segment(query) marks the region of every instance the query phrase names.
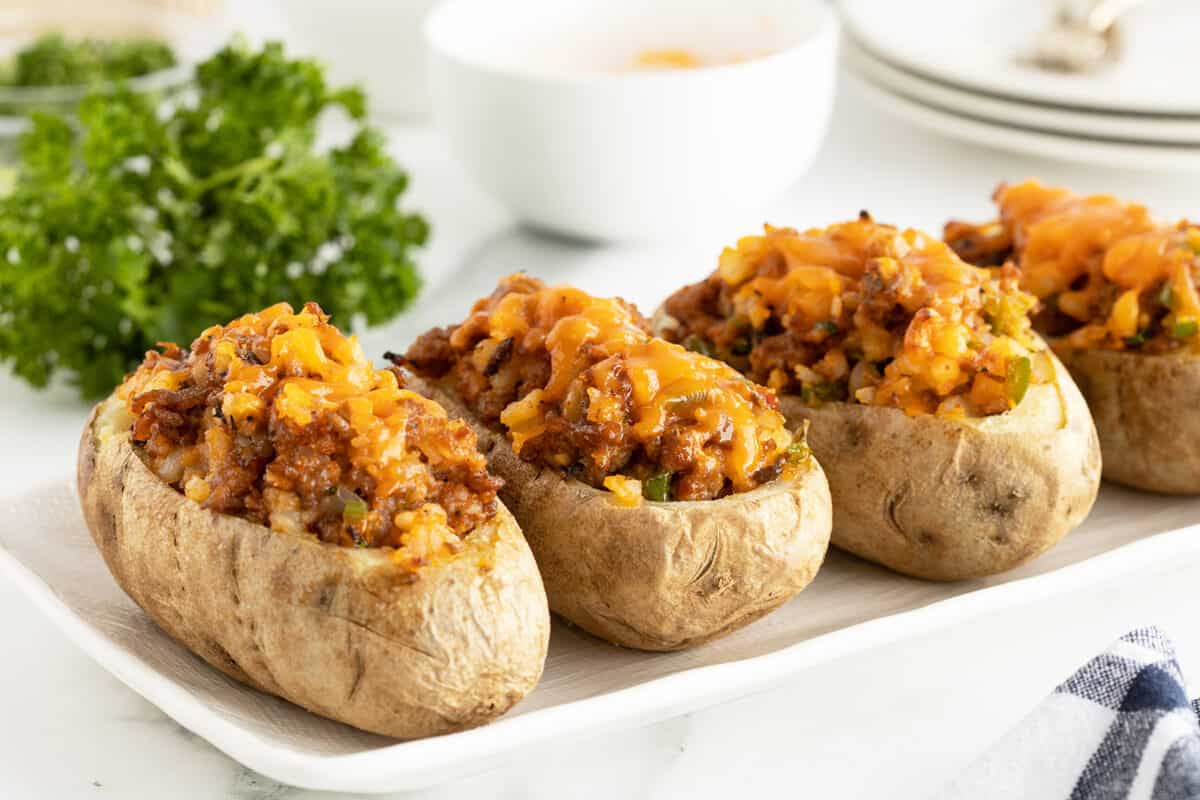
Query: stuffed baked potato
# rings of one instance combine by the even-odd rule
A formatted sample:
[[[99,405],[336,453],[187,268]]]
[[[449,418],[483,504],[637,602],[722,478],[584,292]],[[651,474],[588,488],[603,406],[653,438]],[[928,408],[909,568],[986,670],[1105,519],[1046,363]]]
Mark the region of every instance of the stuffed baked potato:
[[[149,354],[140,369],[93,412],[80,441],[78,479],[83,511],[93,537],[116,581],[164,630],[224,674],[325,716],[373,732],[405,739],[478,726],[502,713],[533,688],[540,677],[548,644],[549,612],[534,560],[513,518],[495,496],[499,482],[488,473],[470,430],[427,399],[399,387],[391,371],[374,371],[354,340],[341,335],[312,303],[297,315],[285,304],[206,330],[187,352],[173,346]]]
[[[517,275],[504,280],[493,295],[478,302],[464,323],[427,332],[398,362],[407,384],[434,398],[474,427],[493,471],[506,481],[501,494],[520,524],[538,562],[552,610],[590,632],[616,644],[650,650],[672,650],[692,646],[735,630],[784,603],[810,583],[825,555],[830,529],[830,499],[824,475],[800,435],[788,433],[773,396],[724,365],[648,335],[648,323],[630,305]]]
[[[833,544],[901,572],[929,579],[949,580],[1003,572],[1050,548],[1085,518],[1098,492],[1100,461],[1093,423],[1078,390],[1043,343],[1029,332],[1028,312],[1035,300],[1017,291],[1015,274],[993,276],[958,259],[944,244],[919,232],[876,224],[865,213],[859,220],[804,232],[768,226],[763,236],[745,237],[722,254],[718,269],[703,282],[676,291],[656,317],[656,332],[697,351],[716,356],[780,393],[781,409],[793,425],[807,424],[813,452],[827,473],[833,498]]]
[[[947,225],[944,238],[967,260],[985,266],[1012,263],[1020,269],[1022,288],[1040,298],[1043,307],[1033,321],[1074,377],[1090,407],[1099,433],[1106,479],[1142,489],[1173,494],[1200,494],[1200,418],[1191,407],[1200,388],[1200,241],[1200,228],[1185,221],[1168,226],[1153,219],[1144,207],[1104,195],[1084,196],[1031,181],[999,187],[994,196],[1001,213],[997,221],[982,225],[954,222]]]

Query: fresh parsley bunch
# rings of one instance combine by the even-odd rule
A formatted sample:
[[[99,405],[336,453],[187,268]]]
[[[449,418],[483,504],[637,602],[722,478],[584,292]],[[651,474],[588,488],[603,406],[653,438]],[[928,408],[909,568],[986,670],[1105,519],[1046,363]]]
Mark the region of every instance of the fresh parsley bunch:
[[[321,152],[314,147],[318,117],[338,105],[356,122],[365,118],[365,100],[360,90],[328,88],[318,63],[287,59],[278,43],[256,52],[236,42],[198,66],[194,91],[167,103],[125,90],[92,94],[78,108],[78,123],[41,113],[21,142],[21,159],[12,190],[0,200],[0,359],[35,386],[45,385],[55,372],[65,372],[87,398],[105,394],[159,341],[188,342],[204,328],[280,301],[317,301],[343,326],[358,318],[377,325],[403,309],[420,287],[410,251],[427,239],[426,221],[398,205],[408,177],[386,152],[381,134],[360,124],[348,144]]]

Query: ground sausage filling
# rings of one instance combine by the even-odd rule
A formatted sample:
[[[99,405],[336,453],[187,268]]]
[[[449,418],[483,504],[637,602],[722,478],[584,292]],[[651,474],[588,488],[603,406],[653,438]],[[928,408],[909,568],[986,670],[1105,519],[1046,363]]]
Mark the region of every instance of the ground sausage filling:
[[[681,289],[666,301],[665,311],[674,321],[662,326],[661,335],[730,363],[756,381],[813,405],[836,400],[900,408],[910,415],[935,414],[950,417],[980,416],[1005,412],[1019,404],[1030,385],[1053,381],[1053,366],[1031,328],[1029,313],[1037,301],[1018,289],[1015,269],[991,273],[963,262],[945,244],[918,231],[877,224],[864,212],[859,220],[805,231],[767,226],[763,235],[745,237],[722,253],[717,270],[704,281]]]
[[[496,513],[499,481],[489,475],[472,431],[462,422],[450,420],[440,406],[400,386],[392,370],[374,370],[354,338],[341,334],[314,303],[297,313],[284,303],[205,331],[186,352],[171,343],[152,353],[116,392],[133,416],[131,436],[147,464],[161,479],[212,511],[238,516],[280,532],[313,534],[323,541],[344,546],[392,548],[394,560],[416,567],[455,555],[462,547],[463,537]]]
[[[525,460],[557,468],[595,487],[607,487],[631,505],[641,500],[704,500],[753,489],[799,467],[809,457],[802,437],[793,437],[786,427],[773,392],[750,382],[724,364],[649,335],[649,325],[636,309],[619,299],[596,298],[573,288],[551,287],[521,274],[505,279],[491,296],[477,302],[463,324],[426,332],[398,362],[432,378],[447,380],[471,410],[487,423],[506,431],[514,450]]]
[[[1200,274],[1200,229],[1185,221],[1167,226],[1155,220],[1143,206],[1105,195],[1085,196],[1030,180],[1012,185],[1002,184],[993,195],[1001,213],[996,221],[980,225],[953,221],[946,226],[945,239],[964,259],[984,267],[1010,262],[1020,269],[1022,287],[1042,300],[1043,309],[1033,320],[1039,330],[1069,346],[1161,353],[1185,349],[1200,351],[1200,297],[1196,289]]]

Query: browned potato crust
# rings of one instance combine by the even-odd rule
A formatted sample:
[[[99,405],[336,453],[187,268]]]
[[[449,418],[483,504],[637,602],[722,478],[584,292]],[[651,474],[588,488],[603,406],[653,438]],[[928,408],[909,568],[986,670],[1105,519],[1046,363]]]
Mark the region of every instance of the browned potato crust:
[[[91,533],[116,581],[165,631],[226,675],[328,717],[371,732],[402,738],[424,737],[478,726],[505,712],[534,687],[541,675],[548,643],[550,617],[534,560],[513,518],[504,507],[486,526],[470,533],[466,551],[446,564],[422,568],[415,582],[380,549],[346,549],[304,536],[277,533],[244,520],[208,511],[159,480],[140,460],[126,436],[96,437],[94,411],[82,436],[78,464],[79,494]]]
[[[810,470],[794,481],[778,480],[750,492],[709,501],[659,503],[646,501],[636,508],[617,507],[610,494],[522,460],[512,450],[506,436],[479,423],[451,393],[406,372],[407,386],[438,401],[452,415],[466,420],[475,430],[492,472],[506,480],[501,495],[518,520],[538,562],[552,610],[591,633],[619,645],[653,651],[677,650],[700,644],[736,630],[782,605],[811,582],[824,558],[830,536],[830,495],[824,474],[814,461]]]
[[[1101,349],[1054,348],[1074,378],[1087,401],[1096,425],[1104,460],[1103,478],[1140,489],[1171,494],[1200,494],[1200,416],[1195,407],[1200,394],[1200,358],[1179,354],[1164,355],[1131,353]]]
[[[1095,429],[1081,394],[1057,362],[1060,378],[1055,385],[1034,385],[1017,408],[1006,414],[974,420],[956,421],[934,416],[909,417],[896,408],[837,403],[808,408],[797,396],[781,396],[781,408],[793,425],[810,419],[809,440],[814,453],[826,471],[834,499],[832,544],[903,573],[927,579],[952,580],[1003,572],[1049,549],[1086,517],[1095,499],[1100,478],[1100,452]]]

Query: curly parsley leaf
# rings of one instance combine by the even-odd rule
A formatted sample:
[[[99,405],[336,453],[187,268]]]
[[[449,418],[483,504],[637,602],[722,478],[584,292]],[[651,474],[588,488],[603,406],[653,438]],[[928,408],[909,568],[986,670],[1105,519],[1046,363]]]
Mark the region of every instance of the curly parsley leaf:
[[[194,94],[172,104],[123,90],[89,96],[78,109],[78,125],[57,116],[38,114],[21,143],[21,160],[11,192],[0,199],[0,360],[33,385],[44,386],[56,372],[65,373],[87,398],[105,394],[159,341],[186,342],[204,328],[277,302],[317,301],[344,326],[357,316],[374,325],[390,319],[411,301],[421,284],[410,253],[428,237],[426,221],[400,207],[408,176],[387,153],[382,135],[362,124],[347,144],[324,151],[315,148],[318,118],[335,105],[360,122],[367,110],[360,91],[329,88],[316,62],[287,59],[277,43],[255,52],[235,43],[198,67]]]

